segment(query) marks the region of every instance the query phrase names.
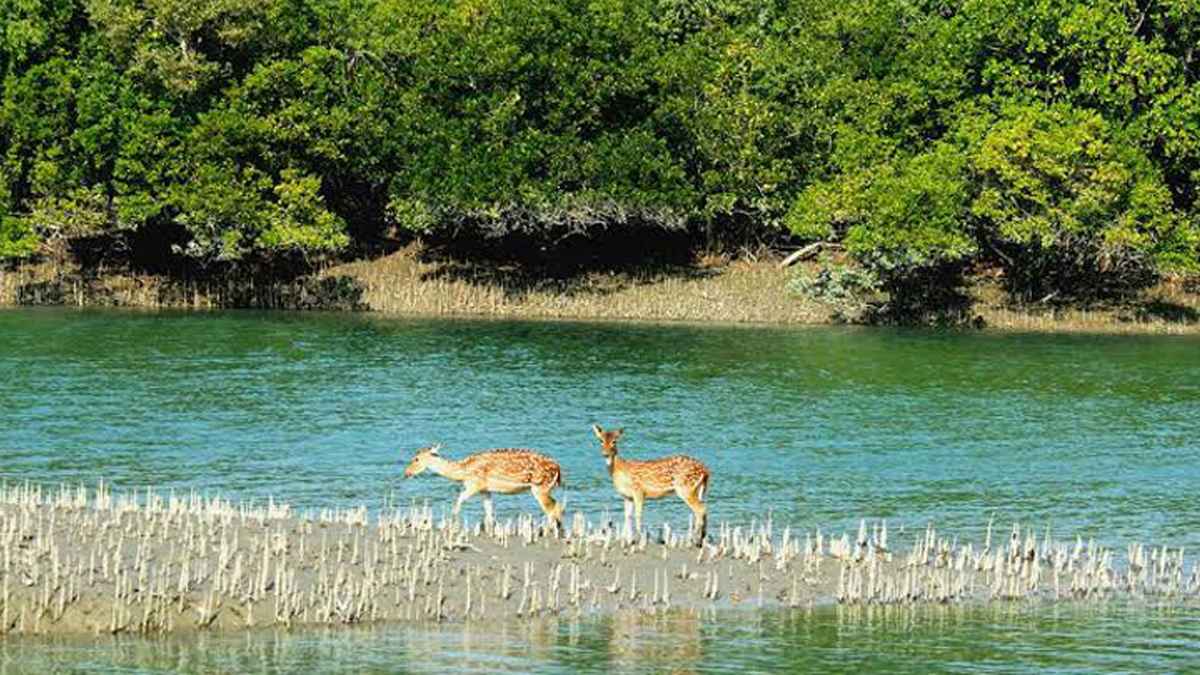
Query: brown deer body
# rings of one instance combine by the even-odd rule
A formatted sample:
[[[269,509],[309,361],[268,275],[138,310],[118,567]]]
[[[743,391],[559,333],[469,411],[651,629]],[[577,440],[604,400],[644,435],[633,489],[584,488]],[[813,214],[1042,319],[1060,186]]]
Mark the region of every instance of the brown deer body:
[[[598,425],[593,425],[593,431],[601,442],[601,449],[615,489],[624,498],[626,530],[631,531],[631,515],[636,518],[637,531],[641,532],[643,507],[646,499],[657,499],[673,493],[679,496],[693,512],[696,540],[697,545],[702,545],[706,535],[707,507],[704,501],[710,475],[706,466],[696,459],[681,454],[659,459],[642,461],[628,460],[618,456],[617,442],[624,430],[605,431]]]
[[[557,531],[562,534],[563,505],[555,501],[551,493],[554,488],[562,485],[562,471],[557,462],[533,450],[518,448],[495,449],[471,455],[459,461],[444,458],[439,455],[440,446],[419,449],[405,470],[405,477],[414,477],[427,469],[453,481],[462,483],[462,490],[454,505],[453,514],[457,517],[464,502],[475,494],[482,494],[486,522],[490,525],[494,522],[494,511],[491,497],[492,493],[513,494],[528,491],[533,494],[545,514],[554,524]]]

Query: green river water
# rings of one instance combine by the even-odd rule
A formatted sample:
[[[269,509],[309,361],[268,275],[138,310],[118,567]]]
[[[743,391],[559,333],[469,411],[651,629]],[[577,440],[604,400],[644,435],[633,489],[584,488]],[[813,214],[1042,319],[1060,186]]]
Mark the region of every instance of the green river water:
[[[885,519],[901,547],[930,522],[947,534],[979,539],[990,517],[1003,532],[1014,521],[1119,547],[1133,540],[1200,550],[1200,339],[1192,337],[978,334],[886,330],[384,319],[367,315],[227,312],[211,314],[44,310],[0,310],[0,479],[51,484],[110,481],[120,488],[196,489],[244,500],[274,497],[302,509],[426,500],[448,506],[455,489],[438,478],[398,481],[399,463],[417,447],[440,441],[450,457],[495,446],[533,446],[559,459],[566,477],[568,508],[597,519],[620,511],[589,425],[624,426],[623,453],[641,458],[685,451],[706,461],[713,474],[709,497],[711,520],[745,523],[770,513],[777,526],[840,533],[864,518]],[[614,617],[489,626],[384,626],[338,631],[267,631],[168,639],[0,640],[0,671],[94,670],[291,671],[659,671],[1127,672],[1200,670],[1200,609],[1128,604],[866,610],[850,608],[633,619]],[[647,506],[648,523],[687,524],[683,504],[664,500]],[[498,499],[500,516],[535,508],[528,495]]]

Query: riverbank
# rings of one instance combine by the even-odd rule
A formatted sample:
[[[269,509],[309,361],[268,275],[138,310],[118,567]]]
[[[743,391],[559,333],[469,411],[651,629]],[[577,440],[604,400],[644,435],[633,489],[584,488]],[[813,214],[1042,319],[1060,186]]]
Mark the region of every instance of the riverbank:
[[[1200,565],[1187,565],[1182,550],[1127,545],[1123,563],[1115,562],[1119,552],[1078,540],[1060,542],[1019,527],[977,543],[962,543],[930,529],[915,533],[909,543],[889,539],[886,523],[862,523],[858,532],[831,537],[759,521],[742,526],[718,525],[703,548],[688,546],[686,533],[668,530],[638,537],[580,513],[568,514],[568,533],[562,538],[546,534],[539,521],[528,514],[489,526],[451,521],[426,504],[384,508],[372,516],[365,507],[299,514],[284,504],[237,504],[221,499],[146,492],[115,495],[106,486],[49,489],[6,485],[0,489],[1,631],[13,634],[185,633],[194,631],[397,622],[503,622],[542,617],[808,607],[831,604],[890,605],[1057,601],[1157,597],[1180,603],[1200,599]]]
[[[531,277],[521,270],[501,265],[468,264],[428,258],[417,243],[384,256],[338,264],[311,275],[289,280],[226,277],[201,279],[81,271],[44,263],[0,271],[0,305],[55,305],[206,309],[241,307],[276,309],[367,311],[406,316],[475,316],[504,318],[669,321],[803,325],[832,324],[836,319],[828,306],[798,295],[788,287],[797,268],[781,269],[776,260],[730,260],[716,256],[698,259],[689,265],[584,273],[566,277]],[[1178,334],[1200,332],[1200,294],[1181,281],[1166,281],[1124,302],[1085,307],[1041,303],[1013,306],[994,278],[978,276],[969,287],[971,325],[1009,331]]]

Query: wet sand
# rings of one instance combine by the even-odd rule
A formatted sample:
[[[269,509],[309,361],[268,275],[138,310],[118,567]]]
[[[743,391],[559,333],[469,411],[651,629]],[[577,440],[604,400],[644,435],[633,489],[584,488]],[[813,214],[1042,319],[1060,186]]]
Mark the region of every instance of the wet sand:
[[[450,519],[428,504],[410,504],[372,514],[365,508],[299,513],[283,504],[238,504],[220,498],[147,492],[115,495],[106,487],[45,489],[37,486],[0,486],[0,631],[15,634],[154,633],[387,622],[503,622],[545,617],[814,606],[837,603],[852,605],[1093,600],[1149,596],[1182,601],[1200,598],[1200,569],[1179,550],[1131,544],[1116,552],[1081,540],[1058,541],[1015,527],[976,543],[956,543],[931,528],[901,542],[889,541],[886,523],[863,523],[858,531],[830,537],[818,532],[798,532],[769,521],[713,525],[702,549],[689,544],[688,532],[665,529],[635,537],[621,526],[569,512],[563,537],[555,534],[529,514],[492,525]]]

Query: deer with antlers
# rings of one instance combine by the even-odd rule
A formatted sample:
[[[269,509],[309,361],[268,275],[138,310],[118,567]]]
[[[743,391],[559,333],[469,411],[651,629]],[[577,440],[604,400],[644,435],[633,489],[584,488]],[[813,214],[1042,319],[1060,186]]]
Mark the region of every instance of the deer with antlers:
[[[494,523],[492,493],[509,494],[530,491],[559,534],[563,532],[563,504],[555,501],[551,493],[554,488],[563,484],[561,468],[557,462],[533,450],[518,448],[494,449],[471,455],[458,461],[440,457],[440,444],[418,450],[404,471],[405,478],[418,475],[427,469],[453,481],[462,483],[462,490],[453,508],[453,515],[457,517],[464,502],[475,494],[482,494],[486,523]]]
[[[641,531],[643,506],[646,499],[657,499],[673,493],[679,496],[693,512],[695,541],[698,546],[702,546],[706,533],[707,507],[704,501],[710,475],[709,471],[703,463],[691,457],[680,455],[645,461],[628,460],[618,456],[617,442],[624,430],[606,431],[594,424],[592,429],[601,442],[601,450],[616,490],[624,499],[626,532],[631,531],[631,514],[636,517],[637,532]]]

